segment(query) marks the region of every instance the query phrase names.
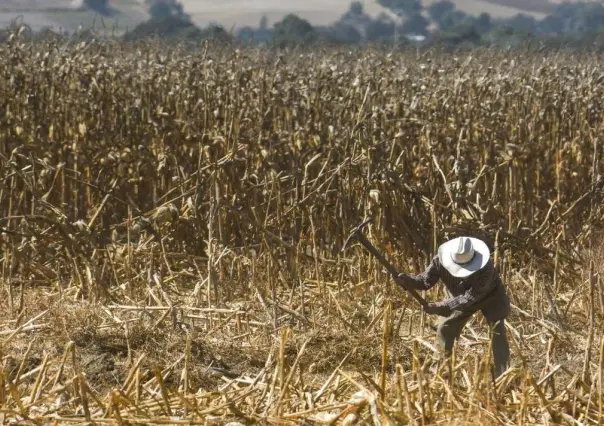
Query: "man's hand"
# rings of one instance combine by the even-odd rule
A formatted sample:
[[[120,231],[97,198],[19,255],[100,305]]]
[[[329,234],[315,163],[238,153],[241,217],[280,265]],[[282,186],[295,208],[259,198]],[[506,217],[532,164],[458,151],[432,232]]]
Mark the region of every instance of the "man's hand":
[[[394,277],[393,278],[396,284],[402,287],[407,290],[409,290],[409,286],[406,283],[405,279],[406,275],[403,273],[399,273],[399,275]]]
[[[428,314],[433,315],[437,315],[445,317],[449,316],[452,312],[450,308],[446,306],[439,306],[433,303],[428,303],[428,305],[424,307],[424,311]]]

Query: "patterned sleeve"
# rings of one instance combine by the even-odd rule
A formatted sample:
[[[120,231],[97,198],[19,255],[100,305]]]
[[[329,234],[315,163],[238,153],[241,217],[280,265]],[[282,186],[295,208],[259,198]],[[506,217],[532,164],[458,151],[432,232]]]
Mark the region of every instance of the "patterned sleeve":
[[[492,290],[493,290],[497,283],[496,276],[497,273],[491,260],[489,261],[485,267],[468,278],[462,285],[464,285],[468,288],[465,293],[458,296],[435,303],[435,305],[443,307],[445,306],[453,310],[463,310],[480,301]]]
[[[416,290],[427,290],[434,286],[438,281],[440,277],[439,270],[438,258],[439,257],[435,256],[424,272],[420,274],[416,275],[408,275],[406,274],[402,275],[404,282],[407,286]]]

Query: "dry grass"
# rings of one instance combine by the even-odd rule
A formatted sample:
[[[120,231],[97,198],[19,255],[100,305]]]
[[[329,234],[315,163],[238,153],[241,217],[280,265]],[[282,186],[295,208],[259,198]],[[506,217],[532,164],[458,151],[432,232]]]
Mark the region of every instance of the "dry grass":
[[[601,219],[599,165],[604,114],[601,58],[593,56],[533,56],[476,52],[469,56],[387,54],[376,51],[329,51],[278,57],[264,52],[206,49],[192,54],[154,46],[131,48],[122,45],[22,46],[15,40],[0,49],[0,263],[1,272],[0,325],[0,420],[41,425],[51,423],[206,424],[240,423],[298,424],[594,424],[602,420],[602,322],[604,306],[597,251]],[[433,371],[433,324],[370,257],[358,247],[339,253],[350,229],[368,214],[376,218],[367,235],[403,271],[419,272],[442,240],[464,232],[488,240],[515,307],[508,323],[514,366],[495,384],[491,378],[487,328],[479,315],[470,322],[457,348],[452,376]],[[443,296],[440,286],[424,295],[432,301]]]

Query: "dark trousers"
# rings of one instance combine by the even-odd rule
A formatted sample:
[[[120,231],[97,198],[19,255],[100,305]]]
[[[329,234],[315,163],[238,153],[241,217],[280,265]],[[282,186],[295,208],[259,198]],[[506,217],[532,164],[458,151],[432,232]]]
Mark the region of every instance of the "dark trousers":
[[[464,327],[468,321],[476,312],[481,311],[488,323],[491,330],[491,337],[493,357],[495,366],[495,377],[499,377],[508,367],[510,354],[509,345],[507,338],[505,326],[505,320],[509,314],[510,310],[510,302],[503,286],[498,286],[487,298],[473,306],[469,309],[464,311],[454,311],[449,317],[441,317],[437,332],[437,346],[446,358],[450,357],[455,342],[459,337]]]

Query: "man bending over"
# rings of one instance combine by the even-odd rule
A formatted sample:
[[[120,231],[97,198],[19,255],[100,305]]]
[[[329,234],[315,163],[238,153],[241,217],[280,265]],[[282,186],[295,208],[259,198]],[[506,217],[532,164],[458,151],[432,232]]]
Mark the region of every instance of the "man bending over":
[[[510,303],[506,291],[490,257],[490,250],[484,242],[478,239],[467,237],[458,237],[439,246],[438,253],[424,272],[413,276],[402,273],[395,279],[397,283],[406,288],[412,288],[416,290],[429,290],[441,279],[452,298],[429,304],[424,310],[429,314],[435,314],[441,316],[437,332],[437,344],[440,351],[444,352],[445,358],[450,357],[455,342],[467,322],[477,311],[481,311],[493,330],[492,339],[492,346],[495,369],[495,377],[499,377],[508,367],[509,357],[509,349],[504,322],[510,311]]]

